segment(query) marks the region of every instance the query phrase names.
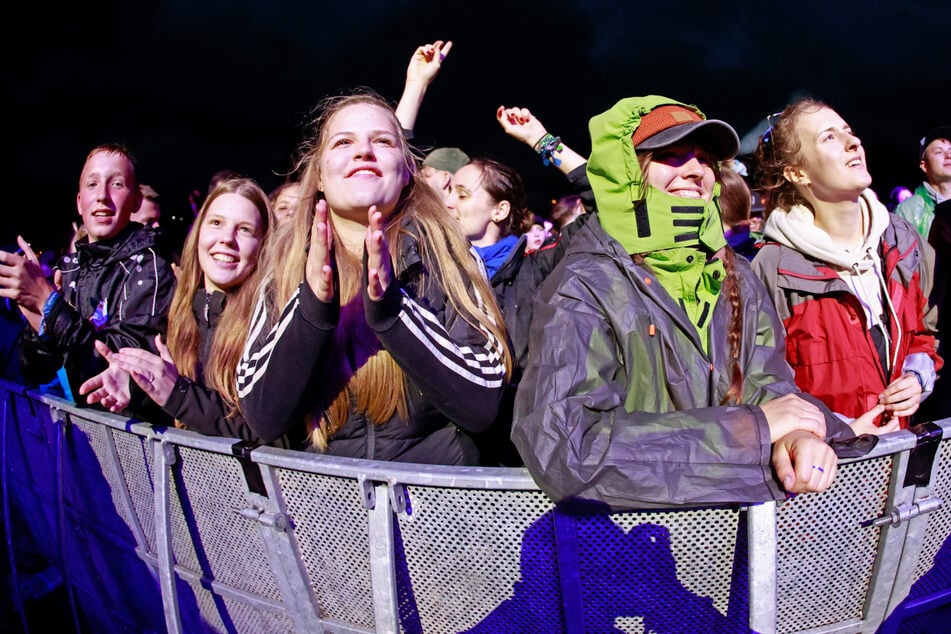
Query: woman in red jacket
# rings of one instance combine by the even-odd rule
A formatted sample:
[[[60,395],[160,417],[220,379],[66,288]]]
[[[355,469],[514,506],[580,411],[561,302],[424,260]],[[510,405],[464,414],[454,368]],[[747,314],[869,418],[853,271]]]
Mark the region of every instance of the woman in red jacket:
[[[923,324],[928,301],[922,286],[930,285],[929,248],[907,222],[889,213],[874,195],[861,141],[839,114],[821,102],[804,98],[786,107],[763,137],[758,148],[760,185],[771,201],[764,231],[766,243],[753,261],[753,266],[770,291],[787,331],[787,359],[795,370],[797,386],[817,397],[843,418],[854,419],[880,402],[887,408],[877,422],[878,432],[906,427],[924,397],[931,392],[941,360],[936,353],[934,334]]]

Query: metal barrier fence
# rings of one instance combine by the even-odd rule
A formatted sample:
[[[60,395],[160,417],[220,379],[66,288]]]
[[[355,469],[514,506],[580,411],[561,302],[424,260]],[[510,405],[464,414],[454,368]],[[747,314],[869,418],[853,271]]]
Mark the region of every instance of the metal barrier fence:
[[[753,506],[653,509],[611,514],[594,507],[555,508],[523,469],[424,466],[338,458],[267,448],[251,449],[232,440],[161,427],[87,409],[1,381],[3,508],[15,581],[17,553],[9,540],[11,513],[20,513],[43,554],[60,570],[72,604],[76,631],[143,632],[860,632],[929,631],[951,602],[951,513],[941,501],[951,496],[951,419],[884,436],[867,457],[842,461],[835,485],[827,492]]]

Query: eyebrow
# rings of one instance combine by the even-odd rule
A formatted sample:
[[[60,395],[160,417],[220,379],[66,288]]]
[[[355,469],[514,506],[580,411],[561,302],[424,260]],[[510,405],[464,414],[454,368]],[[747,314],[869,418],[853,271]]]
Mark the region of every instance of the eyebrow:
[[[829,131],[835,132],[842,131],[852,131],[851,125],[847,123],[843,123],[842,127],[838,127],[835,125],[830,125],[820,130],[818,134],[822,134]]]
[[[381,134],[385,134],[393,136],[397,136],[397,132],[387,129],[375,129],[368,132],[368,136],[372,136]],[[342,130],[333,134],[332,134],[330,138],[335,138],[342,135],[354,135],[359,133],[361,131],[353,130]]]
[[[87,180],[90,178],[98,178],[104,180],[111,180],[117,177],[119,177],[123,179],[127,178],[125,174],[120,171],[116,171],[103,174],[97,171],[94,171],[83,175],[83,180]]]

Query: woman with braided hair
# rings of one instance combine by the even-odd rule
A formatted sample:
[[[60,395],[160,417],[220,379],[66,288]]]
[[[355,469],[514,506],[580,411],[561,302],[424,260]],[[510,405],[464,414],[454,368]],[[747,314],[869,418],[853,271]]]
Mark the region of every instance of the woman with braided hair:
[[[867,444],[817,400],[799,392],[785,357],[782,325],[767,293],[744,258],[736,256],[725,241],[718,206],[717,166],[737,153],[740,140],[728,123],[707,119],[697,108],[661,96],[627,98],[591,120],[592,152],[586,167],[598,210],[573,237],[561,262],[542,284],[536,299],[527,366],[516,397],[512,438],[536,481],[555,501],[595,500],[619,510],[651,504],[754,503],[829,488],[837,472],[836,446],[859,451]],[[881,414],[880,405],[867,415]]]

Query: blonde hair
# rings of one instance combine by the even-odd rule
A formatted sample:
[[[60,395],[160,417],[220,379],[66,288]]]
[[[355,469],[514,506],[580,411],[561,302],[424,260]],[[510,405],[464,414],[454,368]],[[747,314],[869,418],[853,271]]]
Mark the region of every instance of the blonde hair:
[[[311,133],[300,148],[297,169],[301,176],[299,211],[274,233],[267,260],[259,272],[258,289],[277,308],[284,307],[297,290],[304,278],[315,205],[322,195],[318,190],[321,157],[326,146],[326,128],[336,114],[349,107],[363,104],[383,109],[396,131],[404,166],[410,179],[384,229],[394,267],[394,278],[400,275],[398,254],[405,240],[412,239],[408,227],[414,229],[423,269],[420,291],[425,294],[427,288],[440,287],[445,290],[447,303],[470,325],[489,334],[501,347],[499,354],[505,361],[508,374],[511,370],[511,356],[507,348],[504,321],[491,289],[469,249],[469,243],[457,222],[452,218],[435,193],[417,174],[418,154],[407,141],[391,104],[370,89],[362,88],[350,94],[326,98],[318,106],[319,114],[310,125]],[[325,385],[331,392],[329,403],[314,403],[308,419],[311,443],[322,451],[326,449],[327,439],[345,423],[352,409],[362,412],[375,424],[383,424],[396,414],[404,419],[409,417],[404,373],[392,357],[379,345],[349,377],[331,377]],[[359,319],[345,321],[342,317],[338,328],[352,328],[350,335],[375,337],[362,318],[362,260],[341,248],[336,248],[334,257],[339,283],[336,290],[342,309],[351,301],[360,302]],[[269,310],[271,319],[276,321],[278,310]],[[334,244],[342,244],[334,228]],[[337,391],[333,379],[343,382]]]

